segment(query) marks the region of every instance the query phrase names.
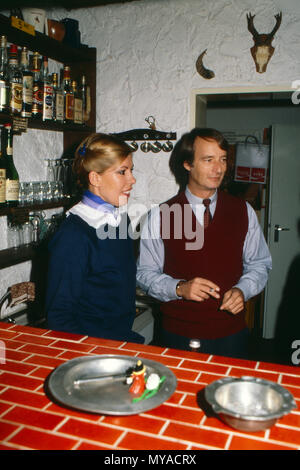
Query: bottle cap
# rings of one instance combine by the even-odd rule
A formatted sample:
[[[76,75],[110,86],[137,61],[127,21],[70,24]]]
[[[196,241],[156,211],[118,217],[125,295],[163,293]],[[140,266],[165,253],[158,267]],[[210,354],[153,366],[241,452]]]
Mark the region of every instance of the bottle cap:
[[[200,340],[196,339],[191,339],[189,343],[189,347],[192,349],[199,349],[200,347]]]
[[[15,53],[16,55],[18,51],[18,47],[16,45],[12,44],[10,46],[10,53]]]

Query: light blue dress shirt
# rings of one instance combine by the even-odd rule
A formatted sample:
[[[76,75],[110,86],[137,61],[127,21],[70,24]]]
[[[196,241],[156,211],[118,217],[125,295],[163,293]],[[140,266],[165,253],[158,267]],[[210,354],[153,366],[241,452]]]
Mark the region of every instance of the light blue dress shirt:
[[[142,229],[140,244],[140,255],[137,264],[137,283],[139,287],[149,295],[159,300],[164,302],[178,299],[176,292],[176,286],[180,279],[175,279],[163,272],[164,262],[164,244],[160,236],[160,208],[157,206],[149,212]],[[248,231],[245,238],[243,249],[243,273],[240,279],[236,285],[231,287],[238,287],[243,293],[246,301],[261,292],[264,288],[268,278],[268,274],[272,267],[272,259],[261,228],[254,210],[249,203],[246,202],[248,215]],[[188,188],[184,192],[199,223],[203,226],[203,216],[205,208],[202,202],[202,199],[192,194]],[[211,197],[210,210],[212,217],[214,216],[218,195],[217,191]],[[215,279],[210,279],[213,283]]]

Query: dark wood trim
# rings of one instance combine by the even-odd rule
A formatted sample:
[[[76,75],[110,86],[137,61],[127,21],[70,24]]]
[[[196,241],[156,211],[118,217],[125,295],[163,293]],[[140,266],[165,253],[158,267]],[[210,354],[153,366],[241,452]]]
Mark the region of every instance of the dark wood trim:
[[[86,125],[70,124],[62,124],[50,121],[35,120],[34,118],[28,118],[28,128],[35,129],[63,132],[64,138],[64,156],[73,157],[74,153],[74,147],[85,137],[96,130],[96,57],[97,53],[96,48],[91,48],[82,44],[79,48],[73,48],[36,31],[34,36],[29,34],[11,26],[11,21],[9,17],[0,14],[0,28],[1,34],[7,36],[8,42],[13,43],[20,47],[25,46],[31,51],[35,51],[65,65],[69,65],[71,69],[71,77],[80,84],[82,74],[86,75],[86,81],[90,88],[91,96],[91,113],[90,118]],[[4,207],[0,208],[0,216],[7,216],[10,220],[19,221],[28,220],[29,212],[62,207],[65,209],[74,204],[74,198],[67,198],[56,202],[53,202],[23,206],[11,207]],[[16,249],[8,249],[0,251],[0,269],[33,259],[39,255],[39,246],[22,246]],[[0,123],[12,122],[12,117],[8,114],[4,113],[0,113]]]
[[[37,52],[59,62],[66,64],[78,62],[83,62],[85,63],[94,61],[96,49],[86,46],[82,46],[79,48],[73,48],[46,35],[35,31],[35,36],[11,26],[11,22],[10,18],[0,14],[0,28],[1,34],[7,36],[8,42],[14,43],[21,47],[26,46],[31,51],[37,51]]]
[[[0,269],[6,268],[20,263],[32,260],[37,254],[37,248],[32,245],[27,246],[21,246],[17,248],[11,248],[0,251]]]

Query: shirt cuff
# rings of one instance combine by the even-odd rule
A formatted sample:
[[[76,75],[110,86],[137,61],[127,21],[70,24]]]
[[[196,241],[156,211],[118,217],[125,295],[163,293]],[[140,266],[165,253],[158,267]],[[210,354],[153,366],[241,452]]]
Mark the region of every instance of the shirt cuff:
[[[251,296],[247,287],[247,281],[240,280],[237,284],[233,286],[233,288],[237,288],[241,290],[244,296],[244,300],[245,302],[248,301]]]

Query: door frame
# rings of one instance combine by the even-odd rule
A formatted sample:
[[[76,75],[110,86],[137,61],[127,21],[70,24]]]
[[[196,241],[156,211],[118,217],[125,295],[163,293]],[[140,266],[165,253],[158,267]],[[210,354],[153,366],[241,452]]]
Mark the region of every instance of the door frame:
[[[190,128],[193,129],[196,125],[197,101],[201,101],[203,110],[203,103],[205,103],[205,99],[206,95],[231,94],[241,94],[245,93],[248,94],[255,93],[253,94],[264,93],[273,93],[290,92],[291,94],[298,89],[292,87],[292,83],[287,84],[278,85],[258,86],[244,86],[240,87],[236,86],[231,87],[209,88],[192,89],[190,95]],[[260,317],[260,324],[262,331],[263,338],[265,333],[264,330],[266,311],[266,305],[264,293],[261,302],[261,306],[260,306],[263,317]],[[296,86],[300,85],[298,82]]]
[[[289,92],[293,93],[296,89],[292,87],[290,82],[289,84],[261,86],[260,85],[250,86],[244,86],[240,87],[236,86],[230,87],[210,88],[206,88],[192,89],[190,93],[190,127],[192,130],[195,126],[196,121],[197,103],[199,96],[223,94],[227,94],[258,93],[264,93]]]

